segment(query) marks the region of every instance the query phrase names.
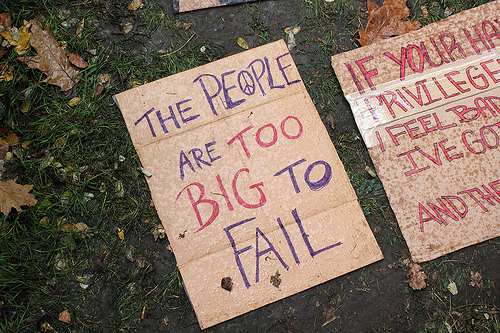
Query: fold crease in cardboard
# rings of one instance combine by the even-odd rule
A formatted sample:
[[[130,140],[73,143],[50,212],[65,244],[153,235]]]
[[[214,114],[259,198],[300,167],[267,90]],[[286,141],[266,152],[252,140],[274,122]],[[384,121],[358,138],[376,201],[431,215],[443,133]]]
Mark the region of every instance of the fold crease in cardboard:
[[[356,196],[332,143],[307,92],[284,41],[278,41],[120,93],[115,96],[142,164],[152,175],[147,181],[159,216],[164,226],[187,290],[201,327],[206,328],[374,262],[382,258],[381,252],[359,206]],[[232,281],[232,288],[223,288],[223,279]]]
[[[344,53],[332,56],[332,64],[387,194],[413,258],[417,262],[427,261],[459,249],[500,235],[500,1],[494,1],[427,26],[417,31]]]

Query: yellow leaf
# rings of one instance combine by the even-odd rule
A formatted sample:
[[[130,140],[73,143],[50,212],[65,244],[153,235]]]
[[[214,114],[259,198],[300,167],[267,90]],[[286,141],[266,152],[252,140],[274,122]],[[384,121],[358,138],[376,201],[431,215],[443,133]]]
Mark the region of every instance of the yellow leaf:
[[[124,231],[122,229],[118,228],[118,236],[120,240],[124,240]]]
[[[46,322],[42,324],[42,328],[44,328],[46,330],[51,331],[55,330]]]
[[[28,148],[28,147],[30,143],[31,142],[25,142],[20,146],[24,149]]]
[[[143,7],[143,5],[142,0],[132,0],[132,2],[128,5],[128,9],[131,10],[135,11],[136,10]]]
[[[84,238],[87,236],[88,232],[88,226],[84,223],[79,222],[74,225],[75,231],[79,232],[79,238],[83,239]]]
[[[3,81],[11,81],[13,78],[13,74],[11,70],[9,69],[7,64],[2,65],[4,66],[0,66],[0,82]]]
[[[75,97],[71,99],[68,103],[68,105],[72,107],[77,105],[80,102],[81,98],[79,97]]]
[[[17,31],[19,31],[19,39],[17,40],[16,41],[12,35],[11,31],[4,31],[0,34],[9,42],[10,45],[15,46],[16,46],[16,51],[19,55],[23,54],[28,50],[30,46],[28,42],[31,36],[31,35],[28,31],[31,25],[32,24],[27,24]]]
[[[65,50],[67,47],[67,41],[59,41],[58,43],[61,48],[61,49]]]
[[[20,35],[20,39],[17,41],[16,52],[20,55],[24,54],[29,48],[30,47],[29,42],[31,35],[28,31],[31,25],[32,24],[28,24],[24,26],[19,30]]]
[[[249,48],[248,44],[247,43],[242,37],[238,37],[237,44],[242,48],[248,50]]]
[[[53,147],[55,147],[55,148],[63,146],[65,142],[66,138],[67,137],[62,137],[58,139],[57,139],[54,144]]]
[[[126,34],[130,32],[133,28],[133,24],[130,22],[128,22],[124,24],[123,28],[123,32]]]
[[[76,30],[76,34],[78,38],[81,38],[82,36],[85,20],[85,17],[84,19],[83,17],[79,25]]]
[[[23,113],[27,113],[31,108],[32,104],[30,100],[27,100],[23,101],[23,102],[21,106],[21,110]]]
[[[64,232],[69,232],[67,233],[71,232],[76,231],[76,228],[74,224],[65,224],[61,226],[60,230]]]
[[[46,224],[48,221],[48,217],[46,216],[42,218],[39,222],[41,224]]]
[[[1,32],[0,35],[8,41],[10,45],[15,45],[15,43],[17,43],[12,37],[12,35],[10,31],[4,30],[6,31]]]
[[[12,133],[13,132],[8,132],[3,139],[0,139],[0,145],[4,144],[2,143],[7,143],[11,146],[14,146],[18,144],[19,143],[19,139],[16,134]]]

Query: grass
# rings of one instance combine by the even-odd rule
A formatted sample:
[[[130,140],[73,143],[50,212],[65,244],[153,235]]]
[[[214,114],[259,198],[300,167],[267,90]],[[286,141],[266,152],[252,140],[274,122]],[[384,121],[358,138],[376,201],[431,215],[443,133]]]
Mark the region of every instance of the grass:
[[[17,135],[21,143],[10,148],[14,156],[2,178],[18,177],[18,184],[32,184],[38,204],[0,218],[0,332],[26,332],[47,331],[49,326],[56,332],[130,331],[140,327],[142,313],[160,313],[166,325],[178,332],[196,322],[172,254],[166,250],[168,239],[153,240],[152,231],[160,222],[154,208],[138,157],[131,142],[121,114],[112,99],[113,95],[133,87],[219,59],[226,51],[215,43],[197,39],[197,32],[163,11],[161,5],[155,1],[148,1],[140,11],[128,11],[123,1],[18,0],[0,4],[0,12],[9,11],[16,27],[42,13],[52,28],[58,41],[67,41],[67,51],[83,55],[91,65],[82,72],[82,82],[65,93],[55,86],[40,82],[46,77],[41,71],[30,69],[12,51],[0,60],[0,65],[7,64],[14,74],[13,81],[0,82],[0,102],[8,108],[0,127]],[[312,45],[323,66],[304,65],[304,80],[324,122],[333,117],[335,124],[327,127],[359,198],[361,206],[372,227],[380,226],[379,242],[394,258],[407,257],[407,250],[378,178],[371,177],[364,169],[372,163],[347,110],[341,108],[342,90],[329,65],[329,56],[356,47],[355,32],[364,22],[363,10],[353,1],[305,0],[300,4],[308,9],[300,24],[305,27],[302,42]],[[446,322],[459,332],[499,332],[499,315],[483,316],[495,309],[494,275],[457,253],[426,263],[424,268],[432,280],[422,299],[422,311],[427,315],[424,332],[446,332]],[[119,45],[106,45],[94,31],[104,22],[118,31],[129,21],[140,22],[134,26],[135,33],[148,37],[156,33],[166,41],[153,51],[144,52],[138,47],[123,50],[122,45],[133,45],[135,39],[125,34]],[[349,299],[349,283],[353,281],[355,293],[369,293],[378,283],[377,277],[370,276],[367,269],[338,279],[339,287],[326,297],[325,305],[337,308]],[[416,18],[428,23],[441,19],[447,6],[456,13],[481,2],[416,0],[413,12]],[[249,30],[263,43],[280,38],[257,2],[244,8],[253,20]],[[480,272],[484,282],[480,288],[470,286],[470,271]],[[484,257],[491,248],[498,252],[499,244],[491,241],[476,249]],[[450,279],[458,283],[460,294],[451,298],[446,288]],[[74,319],[68,324],[58,320],[59,314],[67,308]],[[86,231],[71,230],[64,226],[85,222]],[[76,28],[82,19],[86,21],[80,38],[76,34]],[[327,329],[341,331],[342,317]],[[419,6],[426,6],[430,15],[423,19]],[[73,107],[67,104],[75,96],[82,100]],[[60,9],[69,10],[69,17],[60,18]],[[389,326],[373,328],[379,331],[394,329]],[[100,86],[105,87],[101,94],[95,95]],[[101,307],[113,310],[102,314]]]

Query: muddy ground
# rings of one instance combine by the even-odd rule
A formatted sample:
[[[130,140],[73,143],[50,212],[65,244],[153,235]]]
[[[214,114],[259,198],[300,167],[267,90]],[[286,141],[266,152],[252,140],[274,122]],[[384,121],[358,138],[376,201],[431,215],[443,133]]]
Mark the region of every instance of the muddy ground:
[[[446,323],[453,327],[453,331],[475,331],[479,321],[499,319],[490,309],[499,308],[500,266],[500,248],[498,239],[461,250],[423,265],[429,287],[421,291],[414,291],[408,285],[407,277],[409,254],[379,180],[371,177],[363,170],[366,165],[373,167],[358,133],[348,105],[341,92],[329,62],[330,55],[357,47],[355,40],[355,29],[365,23],[366,1],[338,1],[349,7],[349,13],[356,13],[355,19],[342,14],[332,19],[322,15],[320,6],[315,13],[313,1],[297,0],[271,0],[239,5],[226,6],[179,14],[173,12],[172,1],[160,0],[159,4],[166,15],[179,22],[190,25],[188,31],[196,35],[187,45],[209,46],[217,59],[244,51],[237,43],[238,37],[243,37],[251,48],[286,37],[284,27],[300,25],[301,31],[296,36],[297,46],[290,52],[352,180],[368,221],[383,252],[385,259],[376,263],[208,329],[207,332],[390,332],[448,332]],[[108,18],[98,24],[96,35],[104,45],[114,52],[139,52],[149,53],[182,47],[186,40],[180,40],[163,27],[145,34],[146,27],[137,14],[126,10],[123,6],[106,6]],[[142,320],[140,310],[126,320],[126,332],[200,332],[194,311],[189,305],[176,309],[169,309],[160,303],[146,308]],[[123,326],[115,304],[116,292],[108,283],[98,282],[94,293],[87,296],[79,306],[82,315],[94,318],[94,323],[84,323],[83,327],[107,327],[110,333]],[[147,274],[162,277],[175,271],[176,264],[173,254],[167,250],[168,239],[156,242],[149,238],[136,238],[137,251],[145,254],[152,267]],[[469,284],[471,271],[480,272],[484,283],[482,289]],[[450,279],[461,281],[459,294],[453,297],[446,289]],[[132,263],[123,258],[120,274],[126,274]],[[134,22],[132,31],[125,34],[122,29],[126,22]],[[330,86],[332,91],[325,97],[323,82],[333,82]],[[410,0],[409,5],[415,14],[414,2]],[[483,316],[488,310],[495,318]],[[135,278],[139,284],[145,273]],[[96,257],[96,268],[101,263]],[[119,112],[115,106],[112,112]]]

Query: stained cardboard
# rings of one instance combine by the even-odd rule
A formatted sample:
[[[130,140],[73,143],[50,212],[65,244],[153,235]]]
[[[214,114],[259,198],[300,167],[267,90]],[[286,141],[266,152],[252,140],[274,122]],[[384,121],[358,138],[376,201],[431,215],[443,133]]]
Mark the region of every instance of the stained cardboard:
[[[147,181],[159,216],[165,228],[187,291],[201,327],[206,328],[382,259],[382,254],[364,217],[343,167],[295,66],[285,43],[281,40],[123,92],[115,96],[144,169],[153,174]],[[229,277],[233,288],[228,288]]]
[[[249,2],[256,0],[173,0],[174,11],[179,12],[191,11],[194,10],[231,4],[235,4]]]
[[[418,262],[424,262],[473,244],[500,236],[500,151],[499,147],[500,125],[500,1],[495,1],[427,26],[417,31],[331,57],[333,66],[387,194],[413,259]]]

